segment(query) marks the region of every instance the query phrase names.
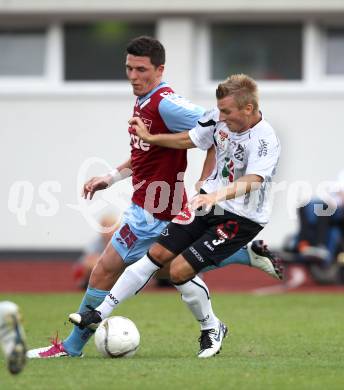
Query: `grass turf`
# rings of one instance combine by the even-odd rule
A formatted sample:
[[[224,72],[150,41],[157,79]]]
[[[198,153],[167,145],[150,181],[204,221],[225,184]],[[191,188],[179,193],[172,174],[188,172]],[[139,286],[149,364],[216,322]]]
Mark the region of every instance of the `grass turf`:
[[[14,377],[7,373],[4,367],[0,367],[0,388],[4,390],[19,389],[31,390],[108,389],[176,389],[180,387],[191,389],[297,389],[344,389],[344,343],[343,338],[344,304],[342,295],[292,295],[257,297],[249,295],[213,294],[213,306],[219,317],[230,326],[230,337],[225,340],[222,352],[216,358],[201,360],[196,357],[198,346],[198,326],[189,314],[177,294],[147,294],[140,295],[123,304],[115,313],[131,318],[139,328],[141,335],[141,345],[137,354],[132,359],[106,359],[99,356],[92,341],[86,346],[84,358],[67,358],[44,360],[30,360],[24,372]],[[0,299],[10,299],[19,304],[22,309],[29,347],[48,346],[48,339],[57,330],[63,339],[69,332],[72,326],[65,322],[66,314],[75,310],[81,298],[80,294],[10,295],[1,294]],[[5,365],[1,357],[0,365]]]

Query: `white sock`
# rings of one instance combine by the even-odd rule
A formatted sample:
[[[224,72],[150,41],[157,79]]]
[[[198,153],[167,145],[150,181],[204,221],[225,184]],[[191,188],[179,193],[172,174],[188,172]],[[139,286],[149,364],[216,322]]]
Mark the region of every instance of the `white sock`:
[[[95,309],[101,313],[102,319],[107,318],[115,307],[128,298],[138,293],[148,282],[157,270],[161,268],[150,260],[147,255],[140,260],[126,268],[102,303]]]
[[[196,319],[200,324],[202,330],[216,328],[218,324],[218,319],[213,312],[208,288],[201,278],[196,275],[193,279],[181,285],[175,285],[178,291],[182,294],[182,298]]]

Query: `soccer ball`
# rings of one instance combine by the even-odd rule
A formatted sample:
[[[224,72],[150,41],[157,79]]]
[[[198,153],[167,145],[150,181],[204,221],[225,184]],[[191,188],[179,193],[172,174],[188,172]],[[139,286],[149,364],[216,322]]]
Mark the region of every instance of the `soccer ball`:
[[[134,322],[127,318],[119,316],[113,316],[115,317],[110,317],[102,321],[95,332],[95,344],[98,351],[105,357],[116,358],[133,356],[136,352],[139,346],[140,340],[140,334]]]

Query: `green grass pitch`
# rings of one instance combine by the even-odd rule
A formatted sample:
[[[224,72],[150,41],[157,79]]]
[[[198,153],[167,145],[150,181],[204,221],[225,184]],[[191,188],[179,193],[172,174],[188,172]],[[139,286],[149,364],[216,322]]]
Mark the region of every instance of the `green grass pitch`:
[[[160,294],[146,293],[127,301],[114,313],[128,317],[135,322],[141,332],[141,346],[135,357],[128,359],[106,359],[97,354],[92,340],[85,348],[85,358],[67,358],[44,360],[30,360],[22,373],[14,378],[5,370],[3,357],[0,358],[0,389],[40,390],[153,389],[261,389],[322,389],[344,389],[344,300],[340,294],[326,295],[304,295],[298,294],[258,297],[250,295],[226,294],[212,294],[213,305],[217,314],[230,327],[230,336],[225,340],[221,354],[214,358],[202,360],[197,358],[199,329],[177,293]],[[49,294],[41,295],[29,294],[7,295],[1,294],[0,299],[10,299],[19,304],[22,309],[29,347],[45,346],[57,329],[61,338],[70,333],[71,325],[65,322],[68,313],[75,310],[79,303],[82,294]]]

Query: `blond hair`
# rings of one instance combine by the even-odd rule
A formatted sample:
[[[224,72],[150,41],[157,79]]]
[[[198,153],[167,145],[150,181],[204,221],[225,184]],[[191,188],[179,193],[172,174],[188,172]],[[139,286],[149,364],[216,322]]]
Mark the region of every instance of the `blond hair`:
[[[252,104],[254,112],[258,111],[258,88],[256,82],[250,77],[244,74],[234,74],[229,77],[223,82],[219,84],[216,90],[216,99],[222,99],[228,96],[233,96],[234,99],[239,109],[243,108],[248,104]]]

